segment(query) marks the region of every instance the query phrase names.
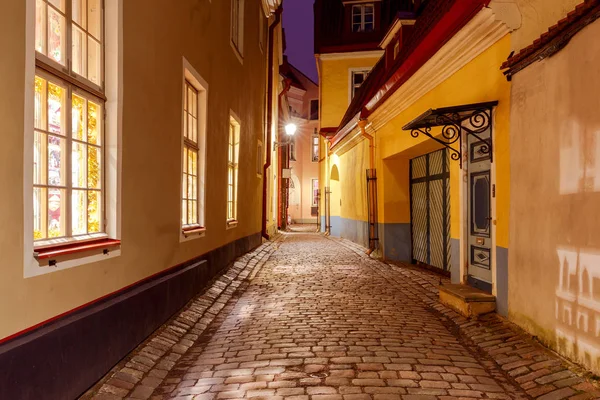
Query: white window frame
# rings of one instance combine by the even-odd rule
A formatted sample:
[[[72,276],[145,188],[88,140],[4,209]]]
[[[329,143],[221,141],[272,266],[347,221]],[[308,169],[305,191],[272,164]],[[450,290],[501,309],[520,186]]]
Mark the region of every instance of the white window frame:
[[[360,67],[356,68],[349,68],[349,90],[348,94],[349,98],[349,105],[352,100],[356,92],[360,86],[356,86],[354,83],[354,75],[360,73],[364,74],[363,84],[367,78],[372,68],[370,67]]]
[[[226,210],[226,221],[227,229],[236,227],[239,221],[238,206],[239,176],[239,157],[241,146],[241,125],[240,118],[231,110],[227,127],[227,161]],[[232,187],[232,198],[229,197],[229,176],[231,170],[233,178]],[[232,215],[229,214],[229,204],[232,203]],[[232,128],[233,130],[233,143],[231,142],[232,138]],[[230,153],[230,146],[232,150]]]
[[[258,178],[262,178],[264,165],[264,156],[263,143],[261,140],[257,140],[256,165],[256,174]]]
[[[362,32],[371,32],[375,30],[375,8],[374,3],[363,3],[359,4],[353,4],[351,11],[351,31],[355,33]],[[365,31],[366,19],[366,14],[367,16],[366,9],[366,8],[371,6],[373,19],[372,24],[373,26],[371,31]],[[361,20],[360,24],[354,23],[355,10],[360,10]],[[359,30],[354,30],[354,26],[359,26]]]
[[[316,128],[315,129],[315,133],[312,134],[311,139],[311,162],[319,162],[320,154],[320,140],[319,135]],[[316,140],[317,138],[316,143],[315,142],[315,138]],[[315,160],[315,155],[316,154],[316,158]],[[315,149],[316,149],[316,153],[315,153]]]
[[[315,202],[316,196],[315,198],[314,192],[315,188],[314,186],[314,182],[317,181],[317,191],[319,187],[319,179],[317,178],[311,178],[311,207],[316,207],[318,206],[318,202]]]
[[[259,6],[259,30],[258,34],[259,38],[259,47],[261,52],[264,53],[265,49],[266,31],[266,17],[261,3]]]
[[[244,44],[244,32],[245,0],[231,0],[230,33],[230,44],[236,56],[241,64],[243,64]]]
[[[207,148],[206,143],[207,121],[207,108],[209,85],[185,57],[183,57],[182,88],[182,99],[181,107],[182,111],[181,128],[181,141],[180,156],[181,154],[180,171],[181,182],[179,194],[180,192],[180,242],[184,242],[206,236],[206,230],[206,170]],[[183,160],[184,148],[186,147],[184,118],[186,118],[184,108],[186,92],[186,85],[190,84],[198,93],[197,112],[198,118],[197,141],[195,144],[197,147],[197,200],[197,224],[183,226],[183,192],[184,184],[183,177],[184,175]]]
[[[101,62],[103,69],[104,93],[106,100],[102,104],[105,115],[103,123],[104,127],[103,162],[103,180],[104,236],[119,240],[121,236],[121,192],[120,188],[121,176],[121,150],[122,114],[123,28],[120,16],[124,13],[122,2],[118,0],[104,0],[103,31],[104,56]],[[47,65],[58,72],[50,74],[54,80],[66,80],[70,87],[89,87],[87,92],[94,96],[100,91],[100,87],[81,77],[68,73],[68,69],[53,61],[44,55],[35,51],[36,0],[26,0],[25,63],[24,140],[23,175],[23,193],[26,204],[31,204],[28,199],[33,199],[33,191],[34,97],[35,74],[42,74],[35,64]],[[120,246],[112,249],[108,253],[96,254],[57,256],[55,265],[42,267],[43,263],[36,259],[33,235],[33,208],[25,206],[23,210],[23,242],[24,278],[29,278],[121,256]],[[76,238],[66,238],[58,243],[77,243],[82,241],[97,239],[82,237]]]

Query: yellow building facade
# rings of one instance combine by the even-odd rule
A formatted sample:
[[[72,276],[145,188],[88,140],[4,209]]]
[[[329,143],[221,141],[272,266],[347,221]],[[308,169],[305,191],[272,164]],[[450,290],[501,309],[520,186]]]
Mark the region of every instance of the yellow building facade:
[[[328,65],[327,56],[317,55],[322,91],[322,145],[321,180],[329,198],[323,202],[327,233],[357,242],[384,260],[417,264],[451,277],[452,283],[492,294],[496,311],[542,340],[547,346],[597,372],[600,359],[597,240],[592,227],[596,223],[595,194],[595,158],[596,102],[583,93],[596,84],[594,51],[598,8],[595,2],[491,1],[449,2],[426,2],[413,16],[398,15],[381,42],[382,55],[348,107],[342,110],[351,81],[340,78],[352,67],[351,54]],[[367,178],[368,169],[376,179],[376,198]]]

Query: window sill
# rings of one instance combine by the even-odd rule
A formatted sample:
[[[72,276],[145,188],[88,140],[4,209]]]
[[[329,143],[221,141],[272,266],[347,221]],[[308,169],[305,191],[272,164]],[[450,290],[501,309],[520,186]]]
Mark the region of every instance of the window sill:
[[[186,227],[182,228],[181,232],[182,240],[190,240],[196,238],[205,236],[206,231],[206,227],[196,226],[192,226],[190,227]]]
[[[110,250],[121,247],[121,240],[106,238],[96,240],[83,242],[74,242],[53,246],[35,249],[34,252],[34,257],[46,266],[46,260],[48,266],[53,266],[57,264],[57,259],[61,259],[65,260],[74,257],[68,257],[75,255],[84,255],[99,254],[108,254]]]
[[[238,223],[238,221],[236,220],[231,220],[227,221],[227,229],[231,229],[237,227]]]

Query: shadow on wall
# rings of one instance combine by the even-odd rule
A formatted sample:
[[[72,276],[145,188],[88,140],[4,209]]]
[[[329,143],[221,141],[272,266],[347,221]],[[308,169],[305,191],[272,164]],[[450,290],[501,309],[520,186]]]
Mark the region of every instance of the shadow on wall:
[[[557,252],[560,265],[558,286],[556,290],[556,318],[557,322],[556,333],[557,341],[556,345],[559,352],[569,355],[595,370],[600,369],[600,349],[598,345],[600,340],[600,252],[591,249],[559,248]]]

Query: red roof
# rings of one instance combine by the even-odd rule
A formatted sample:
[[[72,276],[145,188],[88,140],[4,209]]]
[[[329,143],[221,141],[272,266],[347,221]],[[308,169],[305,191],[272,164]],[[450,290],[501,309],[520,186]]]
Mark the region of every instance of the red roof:
[[[349,132],[347,126],[359,113],[361,118],[367,117],[427,62],[435,53],[476,15],[491,0],[439,0],[428,2],[422,13],[418,18],[411,35],[407,42],[402,47],[394,63],[389,69],[385,68],[384,58],[376,65],[353,99],[339,126],[337,134],[333,141],[333,146],[340,142]]]
[[[600,0],[586,0],[580,4],[563,19],[550,28],[529,46],[521,50],[518,54],[512,55],[502,64],[501,69],[509,69],[504,73],[508,76],[519,71],[537,60],[545,58],[554,54],[565,46],[574,35],[585,26],[600,17]]]

